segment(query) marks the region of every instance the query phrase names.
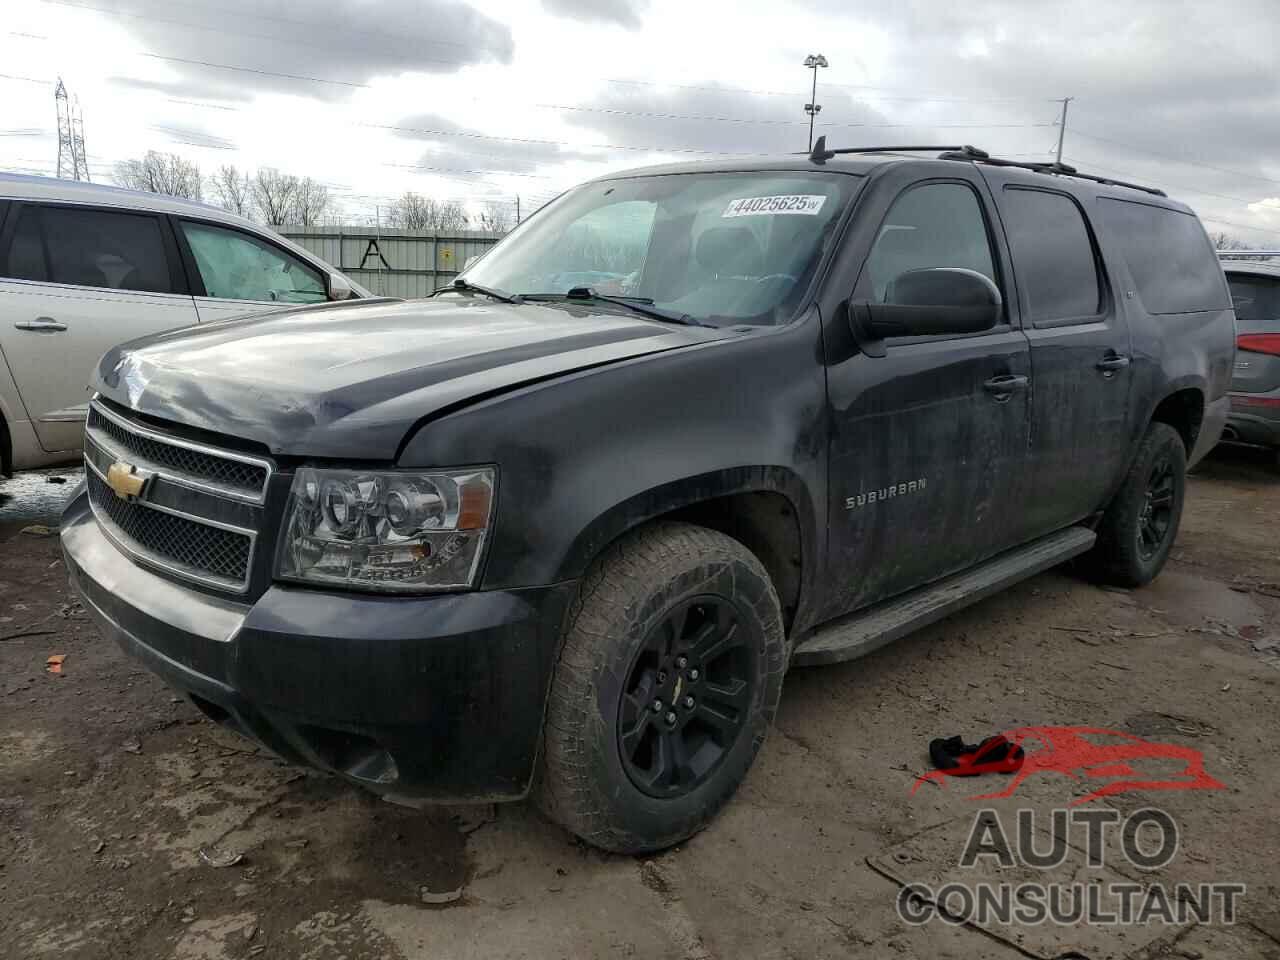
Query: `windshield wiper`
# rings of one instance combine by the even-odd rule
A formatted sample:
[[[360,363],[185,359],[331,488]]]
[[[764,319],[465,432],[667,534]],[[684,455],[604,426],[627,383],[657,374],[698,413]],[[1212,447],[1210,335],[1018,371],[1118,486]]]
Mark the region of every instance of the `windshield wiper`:
[[[653,298],[616,296],[602,294],[589,287],[573,287],[562,297],[567,300],[577,300],[603,302],[623,307],[652,318],[668,322],[691,326],[707,326],[688,314],[668,310],[655,306]],[[560,295],[541,295],[525,294],[521,299],[559,299]]]
[[[524,299],[518,295],[513,295],[497,289],[478,285],[462,278],[455,278],[450,287],[442,288],[434,292],[432,296],[442,292],[451,291],[471,292],[487,296],[505,303],[520,304]]]

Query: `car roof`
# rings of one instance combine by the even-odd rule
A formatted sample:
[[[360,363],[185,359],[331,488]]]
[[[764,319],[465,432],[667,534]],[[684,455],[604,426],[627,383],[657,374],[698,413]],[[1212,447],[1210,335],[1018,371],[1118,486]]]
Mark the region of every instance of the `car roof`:
[[[603,175],[590,182],[603,182],[631,177],[699,173],[794,172],[822,173],[831,172],[860,176],[871,176],[900,164],[909,163],[919,168],[922,177],[932,176],[945,177],[959,162],[999,171],[1004,179],[1030,186],[1052,186],[1084,196],[1104,196],[1135,201],[1193,214],[1190,207],[1174,199],[1118,183],[1102,183],[1068,174],[1032,170],[1017,166],[989,166],[967,159],[940,159],[933,153],[913,154],[887,152],[838,154],[820,164],[812,161],[808,154],[686,161],[631,169]]]
[[[1231,274],[1241,274],[1280,278],[1280,263],[1257,261],[1245,261],[1229,260],[1222,263],[1224,272]]]
[[[95,183],[18,174],[0,173],[0,199],[55,201],[121,207],[152,212],[190,216],[260,229],[249,220],[212,205],[189,199]]]

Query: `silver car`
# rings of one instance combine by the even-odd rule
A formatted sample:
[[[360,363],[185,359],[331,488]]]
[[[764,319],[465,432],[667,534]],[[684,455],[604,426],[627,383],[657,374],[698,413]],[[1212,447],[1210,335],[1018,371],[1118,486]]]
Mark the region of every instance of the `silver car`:
[[[0,473],[78,460],[88,400],[86,385],[95,362],[112,346],[147,334],[290,305],[372,295],[320,259],[264,227],[203,203],[73,181],[0,174]]]
[[[1237,317],[1237,351],[1231,393],[1231,410],[1222,439],[1261,445],[1280,451],[1280,265],[1259,261],[1225,260],[1224,265]]]

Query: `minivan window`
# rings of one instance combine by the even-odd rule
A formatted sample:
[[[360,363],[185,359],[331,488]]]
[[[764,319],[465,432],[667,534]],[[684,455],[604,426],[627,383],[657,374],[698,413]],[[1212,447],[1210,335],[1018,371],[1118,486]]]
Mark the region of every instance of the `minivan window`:
[[[201,223],[181,222],[181,228],[190,248],[208,297],[286,303],[316,303],[328,300],[324,278],[318,270],[272,245],[242,232]]]
[[[1003,195],[1002,213],[1019,287],[1027,299],[1028,319],[1031,323],[1076,318],[1084,320],[1096,316],[1100,308],[1100,286],[1094,247],[1080,209],[1072,199],[1062,194],[1022,188],[1006,188]]]
[[[1221,266],[1199,220],[1192,214],[1148,204],[1103,197],[1098,202],[1105,226],[1118,243],[1143,305],[1150,314],[1165,314],[1224,309],[1229,306],[1228,295]]]
[[[884,302],[894,279],[907,271],[930,268],[964,268],[978,272],[997,283],[985,220],[975,192],[965,184],[942,182],[913,186],[895,201],[881,227],[866,264],[874,302]]]
[[[703,173],[633,177],[593,182],[570,191],[536,214],[465,272],[464,277],[475,284],[527,296],[562,297],[572,289],[586,287],[604,295],[638,298],[709,324],[774,324],[789,321],[834,239],[835,227],[861,180],[848,174],[781,171],[741,173]]]
[[[44,206],[38,211],[48,257],[48,278],[51,282],[131,291],[172,292],[172,283],[159,222],[155,216],[65,207]]]
[[[1280,333],[1280,279],[1236,274],[1228,274],[1228,282],[1237,318],[1238,333]]]
[[[49,280],[40,229],[38,213],[33,209],[27,208],[22,210],[11,240],[4,277],[41,282]]]

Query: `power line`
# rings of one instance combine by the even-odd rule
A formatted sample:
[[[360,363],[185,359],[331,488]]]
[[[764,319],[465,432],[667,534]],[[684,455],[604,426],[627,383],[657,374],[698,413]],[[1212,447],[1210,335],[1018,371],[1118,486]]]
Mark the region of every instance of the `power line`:
[[[137,14],[63,0],[41,0],[46,3],[118,17],[122,16],[187,27],[192,29],[287,43],[318,49],[325,49],[316,44],[286,35],[257,33],[220,27],[146,14]],[[1006,98],[960,97],[929,95],[883,95],[865,93],[872,90],[898,90],[873,85],[828,83],[824,86],[863,91],[860,95],[863,99],[904,102],[973,103],[1058,102],[1049,98],[1035,97]],[[724,85],[683,84],[661,81],[598,77],[587,78],[610,84],[634,85],[717,92],[743,93],[758,96],[797,96],[795,91],[762,90]],[[368,88],[367,83],[279,73],[263,69],[174,57],[145,51],[142,56],[218,69],[241,71],[301,81],[335,84],[357,88]],[[247,15],[257,19],[298,25],[313,26],[311,22],[279,17],[241,10]],[[476,60],[451,60],[427,57],[416,54],[414,60],[460,67],[472,65]],[[346,32],[364,33],[404,41],[403,35],[357,28]],[[469,45],[454,41],[438,40],[425,40],[425,42],[473,49]],[[36,35],[13,33],[26,38],[44,40],[49,38]],[[196,4],[187,3],[182,5],[196,7]]]
[[[1248,179],[1252,179],[1270,183],[1280,184],[1280,179],[1264,177],[1197,161],[1190,160],[1172,155],[1149,150],[1119,141],[1095,135],[1076,129],[1072,133],[1097,141],[1119,146],[1137,153],[1142,153],[1184,164],[1213,170]]]
[[[1200,219],[1207,222],[1234,227],[1239,229],[1243,229],[1267,233],[1273,235],[1280,236],[1280,229],[1270,228],[1243,224],[1211,217],[1202,217]],[[1249,251],[1240,251],[1246,253]]]
[[[0,79],[5,79],[15,81],[19,81],[35,83],[45,85],[53,85],[54,81],[47,80],[23,76],[12,75],[0,73]]]
[[[365,83],[346,81],[283,73],[248,67],[223,64],[207,61],[169,56],[143,51],[139,56],[164,61],[203,66],[210,68],[293,80],[367,89],[369,85]]]
[[[258,20],[283,23],[287,25],[314,28],[318,23],[328,28],[333,25],[325,21],[288,18],[239,7],[228,7],[222,4],[219,11],[224,14],[232,12]],[[103,13],[113,16],[125,16],[143,19],[151,19],[189,26],[199,26],[186,21],[165,20],[146,14],[137,14],[65,0],[41,0],[47,4],[51,4]],[[362,34],[404,41],[404,35],[365,27],[344,27],[340,28],[344,34]],[[421,38],[414,41],[470,49],[472,45],[456,41]],[[208,6],[183,0],[166,0],[166,6],[183,6],[208,12]],[[246,34],[271,39],[291,40],[286,36],[274,36]],[[214,30],[219,28],[207,27]]]
[[[1182,191],[1248,204],[1260,202],[1256,199],[1251,199],[1192,188],[1176,184],[1166,184],[1176,191]],[[1081,162],[1084,167],[1097,169],[1138,180],[1149,179],[1140,174],[1095,163],[1086,159]]]

